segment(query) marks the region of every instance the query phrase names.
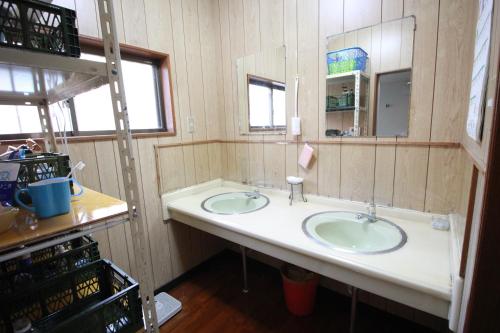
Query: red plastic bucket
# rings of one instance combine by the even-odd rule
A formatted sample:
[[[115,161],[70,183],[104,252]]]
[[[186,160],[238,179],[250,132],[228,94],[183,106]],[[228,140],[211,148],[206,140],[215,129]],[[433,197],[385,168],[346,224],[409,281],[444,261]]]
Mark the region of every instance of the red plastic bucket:
[[[293,314],[297,316],[307,316],[313,312],[314,308],[317,286],[319,282],[319,275],[296,266],[287,264],[282,267],[281,272],[285,299],[288,310]]]

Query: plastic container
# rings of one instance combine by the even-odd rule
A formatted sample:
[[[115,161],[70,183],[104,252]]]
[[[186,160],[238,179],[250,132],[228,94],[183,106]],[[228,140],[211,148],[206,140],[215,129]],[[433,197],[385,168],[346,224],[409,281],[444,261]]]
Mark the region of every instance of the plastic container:
[[[366,63],[368,54],[361,48],[357,47],[353,47],[327,53],[327,63],[328,71],[329,75],[343,73],[352,71],[356,70],[365,71],[366,69]]]
[[[34,328],[44,332],[58,333],[77,332],[136,332],[143,327],[142,312],[139,296],[139,284],[109,261],[102,259],[77,270],[42,282],[7,296],[3,296],[0,304],[1,318],[4,323],[4,331],[0,322],[0,331],[5,332],[12,332],[11,322],[22,317],[27,317],[31,321]]]
[[[22,189],[27,188],[28,184],[47,179],[59,177],[65,177],[71,170],[70,163],[70,159],[68,155],[56,153],[42,153],[38,154],[28,154],[24,159],[2,160],[0,163],[19,163],[20,167],[17,179],[17,188]],[[26,204],[30,204],[31,200],[26,196],[21,196],[21,200]],[[73,183],[70,181],[70,189],[72,194],[74,193],[73,188]]]
[[[78,269],[99,259],[98,243],[88,236],[84,236],[73,240],[62,243],[33,252],[29,256],[29,263],[24,256],[0,263],[0,296],[7,294],[11,294],[35,284],[61,275]]]
[[[326,99],[326,107],[329,108],[334,108],[338,106],[338,101],[337,97],[333,96],[327,96]]]
[[[281,272],[285,299],[288,310],[293,314],[297,316],[306,316],[312,313],[314,309],[317,288],[319,281],[319,275],[296,266],[287,264],[282,267]]]
[[[35,0],[2,0],[0,3],[0,46],[19,48],[42,52],[74,57],[80,57],[80,48],[78,34],[78,30],[76,27],[76,15],[75,11],[66,8]]]

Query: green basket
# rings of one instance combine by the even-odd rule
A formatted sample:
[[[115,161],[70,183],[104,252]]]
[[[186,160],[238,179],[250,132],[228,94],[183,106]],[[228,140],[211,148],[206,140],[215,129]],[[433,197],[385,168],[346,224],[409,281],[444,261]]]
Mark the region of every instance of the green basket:
[[[117,332],[137,332],[143,325],[138,283],[108,260],[102,259],[77,270],[29,287],[23,290],[7,296],[2,296],[0,307],[2,318],[6,324],[1,332],[12,332],[11,321],[25,316],[30,319],[33,327],[43,332],[61,333],[94,332],[112,333]]]

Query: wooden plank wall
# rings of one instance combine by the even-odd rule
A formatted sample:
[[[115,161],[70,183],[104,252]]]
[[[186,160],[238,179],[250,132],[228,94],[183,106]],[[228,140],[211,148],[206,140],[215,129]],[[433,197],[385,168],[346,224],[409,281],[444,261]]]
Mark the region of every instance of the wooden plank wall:
[[[397,140],[403,142],[460,142],[466,110],[471,64],[471,45],[475,13],[474,2],[466,0],[333,0],[219,0],[223,78],[223,107],[226,118],[226,137],[228,142],[223,144],[227,157],[226,178],[253,183],[263,182],[284,189],[286,175],[298,175],[305,178],[305,190],[310,193],[363,201],[374,199],[377,203],[405,208],[442,213],[461,212],[462,193],[467,189],[463,184],[465,164],[461,149],[435,147],[423,145],[372,145],[365,141],[395,141],[396,139],[372,138],[364,140],[364,144],[356,144],[356,139],[333,139],[324,136],[325,79],[326,71],[326,37],[332,35],[411,15],[415,15],[417,28],[414,41],[413,73],[409,137]],[[235,62],[238,57],[286,44],[287,114],[292,115],[294,111],[294,78],[297,73],[300,78],[298,112],[302,120],[302,141],[337,141],[338,144],[314,144],[316,160],[307,171],[297,166],[297,157],[302,148],[296,144],[283,145],[265,142],[294,138],[289,135],[275,137],[265,135],[251,140],[262,140],[261,144],[247,144],[248,138],[238,132],[236,93],[234,86],[236,76]]]
[[[148,245],[151,258],[155,287],[160,287],[223,248],[223,242],[197,230],[175,222],[164,224],[162,220],[161,204],[158,192],[158,180],[166,191],[221,177],[225,164],[220,143],[179,146],[161,150],[158,157],[162,166],[162,173],[157,175],[154,145],[225,138],[225,123],[223,110],[222,63],[220,40],[219,9],[217,0],[185,0],[181,1],[157,0],[123,0],[114,2],[118,33],[120,42],[166,53],[171,56],[173,93],[177,133],[176,137],[156,137],[133,140],[137,162],[139,185],[142,196],[141,204],[146,216]],[[72,143],[68,146],[72,161],[84,160],[87,165],[78,179],[86,186],[123,199],[124,195],[116,140]],[[126,271],[135,276],[135,259],[129,225],[124,225],[95,234],[102,256],[111,259]],[[80,34],[97,37],[101,34],[96,9],[98,1],[58,0],[53,2],[77,10]],[[188,133],[187,120],[189,116],[194,118],[194,133]]]

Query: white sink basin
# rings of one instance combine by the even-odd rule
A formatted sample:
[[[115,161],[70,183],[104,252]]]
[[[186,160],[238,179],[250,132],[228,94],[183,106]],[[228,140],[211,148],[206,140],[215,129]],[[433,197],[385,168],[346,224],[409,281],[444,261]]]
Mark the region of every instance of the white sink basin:
[[[229,193],[225,193],[213,196],[203,201],[201,206],[205,210],[212,213],[227,215],[249,213],[263,208],[269,204],[269,198],[259,193],[253,192],[233,192]]]
[[[304,221],[302,227],[306,235],[322,245],[338,250],[352,253],[373,254],[385,253],[394,251],[402,247],[407,242],[407,236],[403,229],[391,222],[382,218],[378,218],[373,222],[369,221],[368,215],[352,212],[323,212],[309,216]]]

